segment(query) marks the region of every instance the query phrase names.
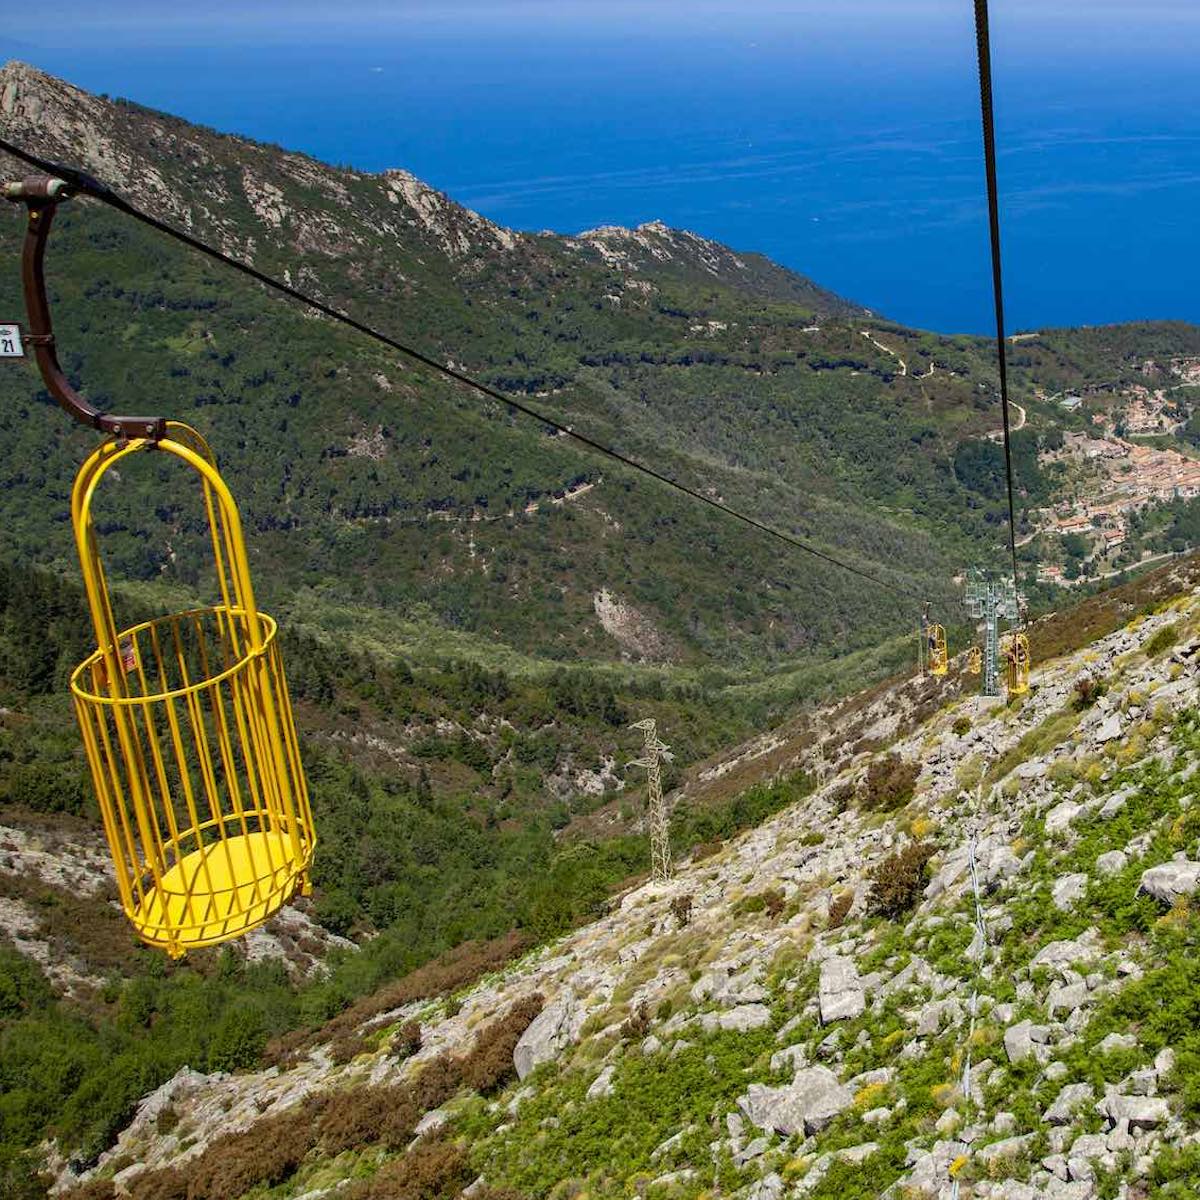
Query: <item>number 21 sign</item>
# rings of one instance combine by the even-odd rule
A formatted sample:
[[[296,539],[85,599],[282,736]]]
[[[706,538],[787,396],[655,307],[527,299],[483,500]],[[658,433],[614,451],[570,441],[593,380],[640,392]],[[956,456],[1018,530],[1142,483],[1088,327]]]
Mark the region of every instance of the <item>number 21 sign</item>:
[[[19,325],[10,323],[0,323],[0,358],[19,358],[24,357],[24,349]]]

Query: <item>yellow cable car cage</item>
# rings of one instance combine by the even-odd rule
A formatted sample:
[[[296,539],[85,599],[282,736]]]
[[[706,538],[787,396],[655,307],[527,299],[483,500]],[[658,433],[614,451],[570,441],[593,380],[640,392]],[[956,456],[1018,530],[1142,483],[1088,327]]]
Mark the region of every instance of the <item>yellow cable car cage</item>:
[[[56,203],[65,196],[60,181],[36,179],[8,187],[6,194],[29,204],[29,221],[23,265],[32,344],[46,385],[72,416],[110,436],[93,451],[78,472],[72,494],[72,521],[97,648],[71,675],[70,687],[117,880],[121,906],[141,939],[174,955],[234,938],[265,921],[299,890],[305,891],[316,838],[274,620],[256,607],[238,510],[204,439],[188,426],[155,418],[128,418],[99,413],[72,389],[57,363],[41,271],[45,242]],[[92,512],[97,489],[105,475],[129,456],[146,452],[168,455],[198,475],[212,544],[219,603],[120,628],[115,619]]]
[[[932,676],[945,676],[948,671],[948,654],[945,630],[941,624],[924,624],[925,658],[927,673]]]
[[[142,939],[173,954],[227,940],[261,923],[306,884],[315,838],[274,620],[256,608],[237,509],[202,440],[193,430],[170,423],[165,439],[102,443],[79,470],[73,493],[72,518],[98,648],[72,673],[71,688],[116,873],[122,907]],[[149,449],[176,457],[200,475],[221,595],[220,604],[161,617],[121,631],[115,623],[91,511],[99,480],[125,457]]]
[[[1021,632],[1011,633],[1006,641],[1005,650],[1007,688],[1010,695],[1020,694],[1028,692],[1030,684],[1030,649],[1027,635]]]
[[[969,649],[966,664],[966,670],[968,674],[975,675],[981,674],[982,670],[982,651],[978,646],[974,646]]]

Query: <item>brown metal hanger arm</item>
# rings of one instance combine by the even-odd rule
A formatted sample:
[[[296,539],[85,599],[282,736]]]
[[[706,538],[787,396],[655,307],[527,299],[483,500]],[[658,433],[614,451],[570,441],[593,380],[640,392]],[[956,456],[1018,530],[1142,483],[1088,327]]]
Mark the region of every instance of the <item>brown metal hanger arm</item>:
[[[100,412],[72,387],[58,362],[44,275],[44,255],[57,204],[73,195],[71,187],[62,180],[47,176],[34,176],[19,182],[7,184],[4,189],[5,198],[27,205],[28,218],[22,256],[22,279],[28,322],[26,341],[31,347],[46,387],[64,410],[80,423],[114,437],[159,440],[166,434],[166,419],[158,417],[126,417]]]

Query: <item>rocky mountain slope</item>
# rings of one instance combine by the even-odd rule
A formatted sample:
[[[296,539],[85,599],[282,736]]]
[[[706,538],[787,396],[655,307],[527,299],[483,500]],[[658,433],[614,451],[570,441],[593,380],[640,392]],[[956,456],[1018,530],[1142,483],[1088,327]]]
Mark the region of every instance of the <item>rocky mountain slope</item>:
[[[275,1197],[431,1195],[611,1195],[784,1197],[942,1196],[1073,1199],[1189,1195],[1200,1157],[1197,926],[1188,899],[1200,886],[1200,817],[1192,806],[1200,753],[1200,593],[1189,589],[1087,646],[1038,667],[1030,694],[1003,705],[965,695],[929,704],[920,681],[882,688],[859,704],[853,742],[831,723],[774,768],[820,775],[820,787],[758,828],[682,866],[670,884],[635,887],[602,919],[451,995],[354,1011],[279,1052],[271,1070],[209,1075],[186,1069],[152,1095],[87,1177],[90,1195],[236,1197],[266,1183]],[[75,1185],[75,1170],[61,1162],[59,1186]]]

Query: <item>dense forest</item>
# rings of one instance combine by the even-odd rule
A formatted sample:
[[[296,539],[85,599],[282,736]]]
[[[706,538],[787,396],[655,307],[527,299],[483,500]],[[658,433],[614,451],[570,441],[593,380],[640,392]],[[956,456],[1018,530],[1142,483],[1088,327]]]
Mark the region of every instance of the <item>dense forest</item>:
[[[402,174],[362,175],[193,126],[138,106],[101,100],[15,66],[9,70],[41,103],[38,136],[65,159],[90,163],[79,129],[100,128],[126,165],[123,186],[169,217],[499,388],[524,396],[557,419],[948,607],[955,601],[948,579],[966,565],[1002,561],[1006,511],[998,490],[994,364],[987,341],[912,331],[880,320],[767,261],[661,226],[576,239],[505,232]],[[713,661],[753,669],[829,659],[907,630],[914,614],[812,558],[782,555],[735,524],[462,391],[90,202],[73,200],[60,214],[48,261],[62,355],[72,376],[102,408],[160,412],[192,422],[211,440],[247,518],[264,601],[289,623],[422,657],[431,646],[498,664],[505,653],[543,660],[638,658],[700,666]],[[71,570],[65,495],[87,436],[67,429],[31,372],[14,366],[1,380],[0,426],[13,449],[0,480],[0,546],[8,557]],[[203,591],[202,523],[161,465],[141,462],[110,493],[104,544],[116,571],[162,591]],[[1047,335],[1014,346],[1013,381],[1028,406],[1034,385],[1132,375],[1135,360],[1192,345],[1194,330],[1165,325]],[[1036,426],[1017,437],[1017,476],[1024,508],[1047,501],[1057,481],[1037,460],[1075,417],[1038,404]],[[640,637],[598,620],[596,598],[607,590],[635,612]],[[15,210],[0,226],[0,244],[16,251],[21,223]],[[16,272],[0,278],[4,306],[19,312]]]

